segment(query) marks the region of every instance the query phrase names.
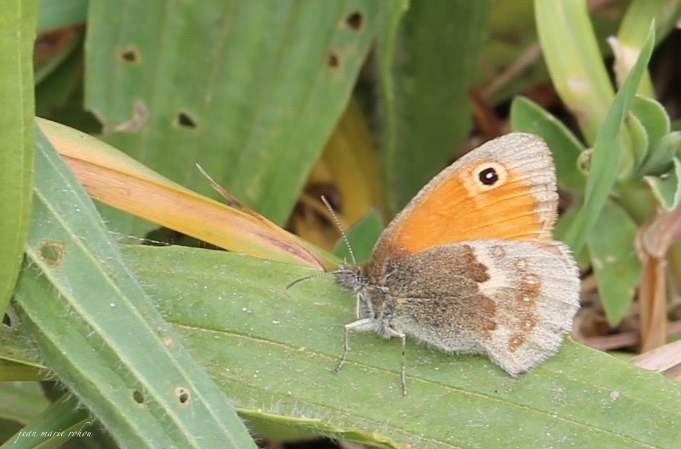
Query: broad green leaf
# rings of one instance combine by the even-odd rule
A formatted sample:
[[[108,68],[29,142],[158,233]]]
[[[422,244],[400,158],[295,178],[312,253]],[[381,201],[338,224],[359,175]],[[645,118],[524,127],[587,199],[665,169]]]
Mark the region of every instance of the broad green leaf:
[[[616,96],[605,120],[597,135],[590,166],[590,173],[586,183],[585,200],[572,226],[564,237],[566,242],[577,254],[581,249],[598,219],[618,175],[623,154],[622,139],[620,133],[623,121],[633,102],[637,87],[645,71],[652,52],[654,41],[653,27],[637,61]]]
[[[672,167],[669,172],[658,176],[648,176],[644,177],[645,181],[649,184],[653,194],[661,206],[668,211],[675,209],[681,200],[681,163],[678,157],[674,157]]]
[[[150,0],[139,2],[117,2],[94,0],[89,4],[86,67],[86,105],[103,121],[103,138],[173,181],[214,198],[215,194],[193,168],[196,163],[209,168],[214,179],[239,199],[280,225],[287,219],[310,171],[339,119],[385,10],[392,8],[394,3],[375,0],[348,0],[332,2],[286,0],[271,2],[231,0],[205,0],[199,3]],[[137,233],[148,230],[148,224],[132,223],[132,218],[113,213],[118,232]]]
[[[374,334],[351,334],[349,363],[338,375],[331,374],[342,349],[342,325],[354,319],[354,296],[340,289],[328,275],[285,289],[287,282],[311,272],[295,266],[259,261],[241,255],[176,248],[131,248],[125,252],[167,319],[180,329],[190,347],[225,390],[235,392],[233,398],[242,408],[262,410],[295,417],[321,418],[343,431],[374,432],[417,447],[546,447],[561,437],[577,446],[606,447],[632,447],[650,445],[674,447],[678,433],[673,425],[681,416],[676,406],[681,397],[681,386],[658,375],[629,366],[599,352],[568,342],[560,353],[530,373],[514,380],[482,356],[452,356],[410,341],[407,350],[409,397],[402,397],[399,376],[400,346],[398,340],[385,340]],[[657,432],[650,432],[648,420],[658,421]],[[478,425],[496,429],[494,433],[480,433]],[[465,426],[452,426],[451,422],[469,423]]]
[[[602,59],[588,13],[586,0],[564,1],[555,2],[540,0],[534,0],[535,18],[543,55],[551,76],[552,82],[563,101],[574,115],[588,144],[594,143],[609,112],[614,95],[607,72],[603,64]]]
[[[652,197],[650,188],[643,178],[639,179],[620,183],[618,187],[618,204],[624,208],[632,219],[640,226],[646,222],[657,213],[657,205]]]
[[[654,165],[661,164],[664,168],[668,168],[675,151],[675,149],[669,152],[659,151],[663,148],[668,149],[667,146],[656,148],[660,142],[670,131],[670,120],[664,108],[659,102],[654,99],[637,95],[633,102],[631,111],[630,122],[635,118],[644,129],[646,145],[642,153],[634,141],[632,144],[632,150],[634,154],[637,171],[640,174],[649,174],[648,170]],[[634,139],[636,135],[631,127],[632,139]]]
[[[522,131],[536,134],[545,140],[551,151],[555,162],[558,185],[563,189],[577,195],[583,194],[585,181],[584,177],[578,168],[578,159],[584,147],[569,129],[551,114],[527,98],[518,97],[513,100],[511,108],[511,126],[514,131]]]
[[[626,212],[615,202],[607,201],[588,241],[588,247],[591,259],[591,263],[598,283],[598,291],[609,322],[614,326],[620,322],[631,305],[641,276],[641,263],[638,259],[634,245],[638,228],[636,224]]]
[[[372,209],[359,221],[346,231],[347,238],[357,263],[364,263],[370,259],[374,246],[384,228],[382,217],[380,213],[377,209]],[[341,238],[334,247],[333,252],[339,259],[352,262],[353,258],[350,254],[345,241]]]
[[[656,143],[649,152],[647,157],[638,171],[640,175],[658,175],[663,173],[668,170],[674,156],[678,154],[681,149],[681,132],[675,131],[667,134],[660,139]]]
[[[38,133],[33,218],[26,251],[27,257],[18,282],[15,297],[19,318],[28,338],[35,342],[46,365],[106,427],[122,447],[223,447],[240,448],[255,447],[248,433],[225,397],[177,339],[176,335],[150,303],[141,286],[127,267],[90,200],[43,135]]]
[[[655,145],[660,139],[670,131],[670,119],[664,107],[656,100],[652,98],[638,95],[633,100],[631,111],[641,122],[644,126],[649,137],[651,145]]]
[[[392,216],[403,207],[421,187],[456,156],[454,152],[468,136],[472,124],[468,90],[478,70],[480,49],[491,1],[447,0],[413,1],[403,17],[396,34],[382,34],[377,46],[380,91],[379,102],[381,126],[380,142],[383,151],[386,207]]]
[[[348,363],[338,375],[331,372],[342,352],[342,326],[354,319],[355,297],[337,286],[331,276],[320,276],[286,290],[289,281],[317,272],[294,265],[266,261],[232,253],[186,248],[126,247],[125,258],[166,318],[182,336],[193,354],[237,404],[241,415],[255,428],[267,429],[269,424],[305,433],[365,442],[381,448],[411,447],[446,448],[527,448],[548,447],[557,442],[576,447],[638,448],[673,448],[677,447],[681,384],[628,364],[602,353],[567,340],[558,354],[531,372],[513,379],[483,356],[447,354],[409,340],[406,353],[409,395],[403,398],[400,385],[400,343],[395,339],[386,340],[375,334],[351,334]]]
[[[0,250],[0,314],[4,313],[15,285],[21,264],[30,221],[34,136],[34,101],[31,57],[35,35],[35,26],[39,1],[35,0],[5,0],[0,8],[0,59],[2,63],[0,70],[0,141],[0,233],[2,240],[2,250]]]

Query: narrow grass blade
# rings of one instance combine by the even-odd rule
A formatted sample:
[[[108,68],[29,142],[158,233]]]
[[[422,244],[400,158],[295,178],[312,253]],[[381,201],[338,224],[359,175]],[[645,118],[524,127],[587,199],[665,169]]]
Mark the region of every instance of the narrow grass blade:
[[[643,47],[638,60],[616,96],[605,120],[597,135],[590,166],[590,173],[586,183],[585,200],[575,220],[565,236],[565,241],[576,253],[580,251],[586,241],[606,202],[618,175],[623,154],[626,150],[621,133],[623,121],[634,100],[637,88],[644,73],[651,56],[654,43],[654,32],[652,27]]]
[[[65,394],[53,403],[19,432],[3,444],[0,449],[57,449],[63,447],[65,443],[74,438],[88,433],[87,428],[92,425],[93,419],[87,410],[79,406],[79,401],[76,397],[69,394]]]

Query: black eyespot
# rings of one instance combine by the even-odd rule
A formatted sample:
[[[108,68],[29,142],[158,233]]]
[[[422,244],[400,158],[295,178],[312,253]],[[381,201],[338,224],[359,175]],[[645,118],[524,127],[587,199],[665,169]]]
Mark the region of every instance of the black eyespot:
[[[490,167],[480,171],[479,175],[479,179],[481,183],[485,185],[490,186],[496,183],[500,179],[495,169]]]

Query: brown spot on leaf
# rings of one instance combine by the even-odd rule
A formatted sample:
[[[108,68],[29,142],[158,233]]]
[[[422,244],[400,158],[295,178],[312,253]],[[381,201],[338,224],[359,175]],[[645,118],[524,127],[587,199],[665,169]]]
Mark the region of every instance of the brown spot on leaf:
[[[65,251],[65,247],[64,243],[50,240],[46,240],[39,243],[38,250],[40,259],[44,262],[51,268],[55,268],[60,265],[64,257]]]
[[[137,99],[134,104],[132,118],[115,126],[113,131],[121,132],[134,133],[140,131],[146,123],[149,115],[148,110],[144,101],[140,99]]]
[[[336,52],[332,50],[327,54],[326,63],[327,67],[328,67],[333,70],[337,69],[340,65],[340,58]]]

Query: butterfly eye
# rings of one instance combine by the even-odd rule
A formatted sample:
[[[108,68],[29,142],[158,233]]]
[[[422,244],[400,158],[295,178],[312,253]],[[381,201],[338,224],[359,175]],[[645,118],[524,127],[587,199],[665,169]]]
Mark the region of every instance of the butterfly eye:
[[[500,179],[495,169],[491,167],[488,167],[479,172],[478,177],[481,183],[487,186],[493,185]]]

